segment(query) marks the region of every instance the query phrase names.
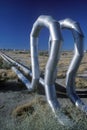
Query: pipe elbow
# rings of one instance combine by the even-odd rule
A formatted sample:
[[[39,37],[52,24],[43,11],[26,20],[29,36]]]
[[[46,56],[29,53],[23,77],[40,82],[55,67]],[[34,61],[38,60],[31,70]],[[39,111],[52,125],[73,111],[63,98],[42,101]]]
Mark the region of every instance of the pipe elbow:
[[[30,86],[29,91],[35,91],[35,88],[36,90],[38,83],[39,85],[39,79],[32,79],[31,88]]]
[[[61,40],[62,38],[62,36],[60,32],[60,27],[59,23],[50,16],[40,15],[42,16],[39,16],[35,23],[34,22],[32,30],[30,34],[30,38],[33,37],[38,37],[40,31],[43,26],[44,28],[44,26],[48,28],[50,32],[52,40]]]
[[[78,34],[79,32],[80,37],[83,38],[84,36],[84,35],[80,27],[80,26],[79,22],[74,22],[73,24],[73,28]]]
[[[69,18],[65,18],[67,19],[61,20],[59,21],[61,29],[62,28],[66,28],[71,29],[75,31],[81,35],[83,37],[84,37],[83,33],[80,27],[79,23]]]
[[[72,29],[73,27],[73,25],[74,21],[72,19],[68,18],[58,21],[60,25],[60,26],[62,29],[65,28]]]
[[[38,20],[41,24],[43,21],[47,22],[48,20],[48,22],[53,20],[52,16],[45,15],[41,15],[37,18],[37,22]]]

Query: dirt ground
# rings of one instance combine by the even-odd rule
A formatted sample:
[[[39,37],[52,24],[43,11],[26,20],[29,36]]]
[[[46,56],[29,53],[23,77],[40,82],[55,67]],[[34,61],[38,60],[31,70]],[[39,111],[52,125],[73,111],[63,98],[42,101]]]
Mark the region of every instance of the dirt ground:
[[[28,91],[22,84],[11,70],[12,69],[3,70],[5,69],[0,69],[0,74],[1,78],[0,83],[0,126],[1,126],[0,130],[6,130],[7,126],[6,127],[8,121],[11,122],[14,118],[13,114],[12,114],[16,107],[21,106],[21,105],[29,103],[37,97],[39,97],[44,100],[46,104],[47,104],[45,95],[38,93],[37,92],[33,93],[28,92]],[[62,77],[62,74],[65,73],[68,67],[68,65],[72,56],[72,52],[65,52],[63,53],[58,66],[60,68],[58,69],[60,74],[59,75],[59,79],[60,83],[64,85],[65,79],[65,77]],[[7,51],[6,54],[10,56],[17,61],[18,61],[23,64],[29,67],[30,65],[30,54],[26,53],[23,53]],[[66,98],[62,96],[61,98],[59,95],[58,99],[62,107],[63,108],[73,106],[70,100],[66,97]],[[86,53],[79,69],[78,74],[86,73],[87,69],[87,65],[86,63],[87,59],[86,55],[87,55]],[[42,71],[44,71],[45,65],[48,57],[41,56],[39,58],[41,64],[40,65]],[[86,98],[82,98],[82,100],[86,103],[87,103],[87,99]],[[64,62],[64,57],[68,57],[67,58],[66,62]],[[44,59],[43,64],[41,60],[41,59],[44,57]],[[87,82],[86,80],[85,87],[86,89],[87,83]],[[73,111],[75,110],[71,110],[69,111]],[[2,73],[3,71],[3,75]]]

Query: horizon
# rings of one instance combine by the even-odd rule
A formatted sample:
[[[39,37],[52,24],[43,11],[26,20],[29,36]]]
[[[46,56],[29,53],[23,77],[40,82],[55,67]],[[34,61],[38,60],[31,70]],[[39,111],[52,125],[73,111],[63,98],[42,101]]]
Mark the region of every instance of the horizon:
[[[80,23],[80,26],[85,36],[84,41],[84,50],[87,50],[87,27],[87,18],[86,14],[87,10],[86,3],[87,5],[87,1],[77,0],[78,1],[73,0],[73,1],[68,0],[62,1],[64,0],[59,1],[55,0],[51,1],[47,0],[48,1],[42,1],[36,0],[38,1],[24,0],[0,0],[0,48],[4,48],[9,49],[9,48],[16,49],[30,49],[30,33],[32,29],[33,24],[40,15],[48,15],[52,16],[55,20],[61,20],[67,18],[71,18],[71,19]],[[73,50],[74,46],[74,42],[72,34],[68,29],[62,31],[62,34],[64,41],[62,45],[62,49],[65,50]],[[39,49],[44,50],[48,50],[48,46],[49,32],[46,28],[43,28],[40,33],[39,42]]]

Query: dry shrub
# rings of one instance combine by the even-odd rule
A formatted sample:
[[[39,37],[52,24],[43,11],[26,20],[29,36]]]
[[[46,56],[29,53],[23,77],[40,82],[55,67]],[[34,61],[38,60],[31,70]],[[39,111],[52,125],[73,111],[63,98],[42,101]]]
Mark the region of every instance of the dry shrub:
[[[10,69],[11,67],[11,65],[9,64],[0,57],[0,69]]]
[[[0,81],[6,81],[7,79],[7,71],[3,69],[0,69]]]
[[[87,88],[87,79],[83,78],[76,78],[76,82],[74,83],[76,83],[76,87],[79,88]]]
[[[16,79],[17,77],[17,75],[10,69],[8,70],[7,71],[7,77],[10,79]]]
[[[13,79],[17,78],[16,74],[10,69],[6,70],[8,69],[0,69],[0,80],[3,81],[7,81],[9,79]]]
[[[62,79],[66,77],[66,74],[63,72],[59,72],[57,76],[57,78]]]
[[[84,73],[82,72],[87,71],[87,67],[85,65],[81,65],[78,70],[79,73]]]
[[[25,114],[33,114],[34,110],[33,104],[32,103],[28,103],[17,107],[13,110],[12,114],[14,117],[22,119],[23,118],[27,115]]]
[[[36,108],[38,104],[44,108],[45,108],[46,102],[41,97],[39,97],[32,100],[30,103],[22,104],[22,105],[16,107],[15,109],[12,111],[12,114],[15,118],[17,118],[17,119],[24,119],[26,116],[33,115],[33,116],[36,116]],[[43,106],[44,106],[44,107]]]

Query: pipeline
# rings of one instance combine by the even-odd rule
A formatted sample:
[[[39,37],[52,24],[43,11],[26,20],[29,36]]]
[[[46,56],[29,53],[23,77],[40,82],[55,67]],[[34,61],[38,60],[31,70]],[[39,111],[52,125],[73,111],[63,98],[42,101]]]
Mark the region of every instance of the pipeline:
[[[59,23],[50,16],[47,16],[43,15],[39,17],[38,18],[33,25],[30,36],[30,46],[31,52],[32,74],[32,79],[31,86],[32,90],[34,90],[36,86],[37,84],[38,86],[40,75],[39,65],[38,58],[38,40],[39,34],[42,28],[44,27],[48,28],[52,39],[52,44],[48,61],[46,67],[45,72],[45,76],[44,80],[45,84],[44,83],[45,90],[47,101],[55,115],[59,122],[64,125],[68,125],[68,126],[74,123],[70,123],[72,122],[67,116],[60,112],[60,105],[57,99],[55,88],[55,84],[54,84],[56,77],[57,73],[56,68],[58,60],[59,62],[59,57],[61,49],[62,41],[63,41],[60,29],[60,27]],[[58,114],[59,113],[61,114]]]
[[[76,106],[77,107],[81,110],[87,114],[87,107],[82,101],[76,93],[75,88],[75,79],[76,73],[78,69],[82,59],[84,53],[83,44],[83,33],[80,27],[79,23],[76,22],[70,19],[67,19],[59,21],[61,28],[61,29],[66,28],[71,30],[74,38],[75,46],[74,52],[74,56],[72,60],[70,65],[69,66],[66,77],[66,87],[67,93],[70,99]]]
[[[45,75],[45,89],[47,100],[51,107],[54,112],[57,108],[61,107],[60,106],[57,100],[54,84],[54,80],[55,70],[57,62],[58,56],[57,58],[58,54],[56,53],[60,52],[57,50],[61,50],[60,49],[62,41],[62,38],[60,30],[59,25],[52,17],[48,16],[40,16],[35,22],[32,29],[30,36],[30,40],[31,54],[32,71],[32,84],[31,82],[32,89],[34,89],[36,85],[37,83],[38,85],[40,75],[39,72],[40,74],[38,59],[38,36],[40,31],[43,27],[47,27],[49,29],[51,37],[52,37],[52,49],[51,54],[49,58],[46,66]]]
[[[24,66],[24,65],[17,62],[7,55],[1,52],[0,53],[1,57],[7,62],[10,64],[12,65],[10,66],[14,66],[18,68],[19,66],[19,70],[20,69],[28,76],[32,77],[32,73],[30,69]],[[39,83],[44,87],[44,80],[40,77]]]
[[[58,97],[66,97],[67,99],[66,90],[65,86],[63,86],[60,84],[55,82],[56,93]],[[21,68],[18,68],[19,67],[14,64],[13,66],[12,62],[10,62],[6,57],[8,57],[10,57],[8,58],[14,60],[12,58],[7,55],[5,53],[0,52],[0,56],[12,67],[12,66],[16,67],[16,69],[20,71],[20,69],[22,70]],[[87,97],[87,91],[83,90],[83,92],[81,88],[81,90],[79,89],[76,90],[76,91],[81,98],[86,97]],[[32,78],[32,73],[30,69],[25,66],[21,64],[21,66],[25,67],[25,70],[26,68],[28,72],[31,72],[26,74],[26,70],[25,72],[23,71],[22,74],[24,73],[24,75],[26,75],[28,79],[28,80]],[[44,90],[44,79],[41,77],[40,76],[39,85],[42,87],[43,87],[43,90]],[[5,54],[7,56],[5,57]],[[15,59],[14,61],[16,62]],[[20,64],[19,62],[18,64]],[[3,55],[4,53],[4,56]],[[27,74],[28,74],[28,75],[27,76]],[[29,79],[29,77],[30,77],[30,78]],[[27,89],[28,89],[28,88],[27,87]],[[41,88],[41,89],[42,89],[42,88]]]
[[[32,80],[29,84],[28,90],[32,92],[39,83],[39,81],[41,81],[45,88],[46,98],[47,96],[47,101],[49,104],[57,119],[62,125],[71,126],[73,125],[73,121],[71,119],[61,112],[61,110],[59,102],[58,102],[56,93],[55,88],[55,84],[54,84],[56,76],[56,67],[59,57],[59,53],[61,48],[62,38],[60,30],[60,27],[57,21],[55,21],[52,17],[48,16],[40,16],[36,21],[33,26],[33,28],[30,35],[31,52],[32,71]],[[52,47],[51,51],[46,67],[45,74],[45,78],[43,83],[43,79],[40,78],[39,71],[38,54],[38,48],[37,43],[38,45],[37,38],[38,40],[39,31],[40,31],[42,27],[47,27],[49,30],[52,37]],[[21,68],[20,64],[11,59],[3,54],[9,61],[15,65],[20,67]],[[19,72],[17,71],[16,71],[13,67],[13,71],[14,69],[17,74]],[[21,77],[20,75],[19,79]]]
[[[5,54],[4,57],[2,53],[0,53],[1,56],[10,66],[11,64],[11,68],[14,73],[15,71],[15,73],[21,81],[27,88],[28,89],[29,89],[30,83],[28,79],[14,66],[12,66],[10,61],[5,57]],[[10,57],[9,58],[10,60]]]
[[[28,74],[31,75],[31,71],[28,69],[23,65],[17,62],[10,57],[3,53],[0,54],[3,55],[7,60],[11,62],[11,64],[17,66],[22,69],[25,74],[28,75]]]
[[[21,69],[26,76],[32,78],[32,71],[27,67],[22,64],[19,63],[12,59],[11,57],[2,52],[0,52],[0,55],[6,62],[12,66],[14,66],[19,69],[17,70],[20,70]],[[64,92],[66,96],[66,91],[65,87],[60,84],[59,84],[55,82],[56,90],[57,91]],[[41,85],[44,89],[44,80],[41,76],[39,80],[39,85]],[[16,65],[19,64],[17,65],[20,65],[20,67]],[[14,64],[13,63],[12,61],[14,61]],[[15,65],[15,61],[16,63],[18,64],[16,64]],[[22,69],[23,67],[25,69]],[[27,69],[26,70],[26,71],[23,70]],[[11,60],[10,61],[10,59],[11,59]],[[27,72],[27,73],[26,74],[26,72]],[[22,68],[21,67],[22,66]]]
[[[69,66],[66,76],[66,88],[67,94],[70,99],[76,106],[77,107],[81,110],[87,114],[87,105],[84,104],[84,103],[79,97],[76,93],[75,88],[75,81],[76,73],[78,69],[82,59],[84,53],[83,44],[83,33],[80,27],[79,23],[76,22],[68,18],[63,20],[58,21],[59,24],[60,22],[60,28],[63,29],[67,29],[71,30],[72,33],[74,38],[75,47],[74,51],[74,55],[70,65]],[[52,42],[51,39],[52,39],[50,35],[49,42],[49,49],[51,49]]]
[[[60,97],[68,97],[66,96],[66,90],[65,90],[65,87],[60,85],[60,84],[55,83],[55,86],[56,86],[56,91],[58,91],[56,93]],[[4,59],[11,66],[11,69],[12,67],[15,67],[19,72],[21,68],[19,69],[18,66],[14,64],[13,66],[13,63],[9,61],[11,58],[14,62],[17,62],[14,60],[12,58],[5,54],[6,54],[1,52],[0,55],[2,57],[2,59]],[[41,90],[43,89],[43,91],[42,94],[44,94],[44,79],[41,76],[39,81],[39,85],[40,87],[39,88]],[[30,72],[28,75],[26,75],[26,72],[24,72],[22,74],[24,73],[24,75],[26,75],[28,79],[28,80],[31,80],[32,77],[32,73],[30,69],[24,66],[21,64],[21,66],[25,67],[25,69],[27,69],[28,72]],[[27,88],[29,90],[29,86]],[[9,60],[8,60],[8,57],[9,57]],[[18,73],[16,73],[17,75]],[[22,75],[21,77],[23,77]],[[17,63],[20,64],[20,63]],[[16,72],[18,72],[16,71]],[[29,74],[31,74],[29,75]],[[30,82],[29,83],[30,84]],[[4,55],[3,55],[4,54]],[[6,56],[6,57],[5,57]],[[14,69],[13,70],[14,70]],[[17,76],[18,76],[18,75]],[[23,78],[24,79],[24,78]],[[20,79],[21,80],[21,79]],[[25,80],[26,81],[26,80]],[[25,83],[26,84],[26,83]],[[26,85],[25,85],[26,86]],[[84,94],[84,93],[83,94]]]
[[[55,20],[50,16],[47,16],[43,15],[39,17],[38,18],[33,25],[33,27],[30,34],[30,43],[31,55],[32,73],[31,70],[25,67],[8,56],[2,53],[2,58],[13,65],[12,69],[18,76],[21,80],[23,79],[22,83],[23,82],[25,84],[29,91],[34,91],[36,87],[40,82],[45,89],[45,90],[47,101],[55,115],[55,116],[62,125],[72,126],[73,125],[73,121],[70,120],[67,116],[62,113],[61,112],[61,108],[59,102],[58,102],[56,93],[55,88],[55,81],[57,74],[57,67],[56,67],[60,57],[61,48],[63,39],[62,37],[61,30],[65,28],[71,30],[74,38],[75,43],[74,56],[68,69],[66,77],[66,88],[67,94],[71,101],[81,110],[87,114],[87,107],[76,93],[75,88],[75,81],[76,73],[81,62],[83,55],[83,37],[84,37],[80,27],[78,23],[70,19],[67,19],[59,21],[59,22]],[[45,69],[45,73],[44,80],[40,76],[39,64],[38,59],[38,40],[39,34],[41,30],[44,27],[48,28],[50,33],[49,44],[50,45],[49,50],[49,56],[47,64]],[[15,66],[19,67],[21,69],[28,75],[32,77],[32,81],[30,82],[28,79],[28,83],[21,73]]]

